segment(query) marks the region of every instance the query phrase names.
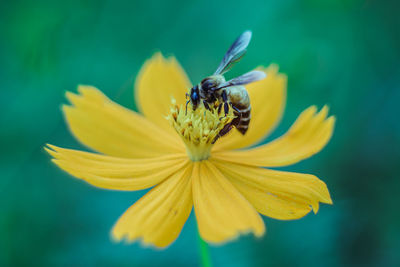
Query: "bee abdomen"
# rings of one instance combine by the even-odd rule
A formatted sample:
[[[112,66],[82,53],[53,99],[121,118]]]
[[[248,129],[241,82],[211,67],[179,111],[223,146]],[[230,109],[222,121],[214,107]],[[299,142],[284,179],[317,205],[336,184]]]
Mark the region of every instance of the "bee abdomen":
[[[247,132],[249,125],[251,117],[251,107],[250,105],[245,107],[238,105],[239,106],[235,106],[240,112],[241,113],[236,115],[239,116],[233,120],[233,123],[239,132],[244,135]]]

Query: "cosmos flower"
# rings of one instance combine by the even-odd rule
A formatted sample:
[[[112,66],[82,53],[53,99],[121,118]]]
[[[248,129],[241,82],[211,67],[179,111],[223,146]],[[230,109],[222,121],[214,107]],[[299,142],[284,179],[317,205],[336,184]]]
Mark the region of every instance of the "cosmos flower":
[[[252,108],[252,116],[248,132],[243,136],[235,129],[214,144],[212,142],[221,129],[233,119],[232,111],[225,117],[213,109],[209,111],[200,106],[194,112],[190,107],[185,111],[185,94],[191,85],[184,71],[173,57],[166,59],[159,52],[144,64],[135,82],[135,98],[142,115],[116,104],[95,88],[90,86],[78,86],[78,94],[67,92],[66,96],[72,105],[63,105],[64,116],[71,132],[83,144],[98,153],[85,152],[48,145],[47,151],[52,155],[54,163],[73,176],[99,188],[130,191],[153,188],[130,207],[118,220],[112,230],[113,239],[130,241],[141,240],[143,244],[164,247],[169,245],[177,238],[193,207],[201,237],[209,243],[220,243],[236,238],[239,234],[250,233],[261,237],[265,232],[265,226],[260,214],[280,220],[291,220],[301,218],[311,211],[317,213],[320,203],[332,203],[327,187],[323,182],[313,175],[268,169],[293,164],[305,159],[320,151],[328,142],[333,132],[335,117],[327,117],[328,110],[326,106],[318,112],[316,107],[312,106],[303,111],[287,132],[279,138],[264,145],[256,146],[275,128],[283,113],[286,95],[286,76],[278,72],[277,66],[273,65],[260,69],[268,74],[266,79],[247,85]]]

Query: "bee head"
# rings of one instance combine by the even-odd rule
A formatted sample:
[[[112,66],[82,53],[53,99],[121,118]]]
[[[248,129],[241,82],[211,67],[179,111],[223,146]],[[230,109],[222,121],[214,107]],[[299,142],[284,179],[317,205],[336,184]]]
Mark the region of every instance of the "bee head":
[[[190,92],[190,102],[192,103],[192,107],[194,111],[195,110],[200,102],[200,98],[199,89],[197,85],[193,87],[192,88]]]

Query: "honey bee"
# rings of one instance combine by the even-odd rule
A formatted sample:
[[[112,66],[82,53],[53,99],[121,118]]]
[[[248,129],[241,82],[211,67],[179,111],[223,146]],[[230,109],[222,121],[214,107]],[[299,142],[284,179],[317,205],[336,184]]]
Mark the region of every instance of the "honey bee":
[[[202,103],[206,109],[210,110],[210,106],[213,107],[217,101],[219,102],[218,113],[224,108],[225,116],[229,111],[229,107],[232,107],[235,118],[221,130],[214,142],[220,137],[228,133],[234,127],[243,135],[247,132],[251,116],[251,108],[249,96],[247,91],[243,85],[260,80],[266,77],[265,73],[261,71],[252,71],[230,80],[226,81],[223,75],[236,63],[244,56],[252,35],[250,31],[245,31],[233,43],[226,53],[214,74],[205,78],[197,85],[190,89],[190,94],[185,95],[190,98],[186,103],[186,109],[189,102],[192,104],[193,111]]]

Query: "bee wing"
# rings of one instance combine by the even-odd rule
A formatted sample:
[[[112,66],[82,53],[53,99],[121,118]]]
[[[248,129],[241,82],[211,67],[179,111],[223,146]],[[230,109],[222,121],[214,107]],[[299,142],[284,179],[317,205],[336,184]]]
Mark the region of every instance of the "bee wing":
[[[214,74],[215,75],[223,74],[229,70],[233,65],[235,63],[239,61],[244,55],[246,51],[246,49],[251,39],[252,34],[251,31],[246,31],[240,35],[234,42],[228,50]]]
[[[227,87],[232,86],[242,85],[247,84],[264,79],[266,77],[266,73],[265,72],[254,70],[256,71],[251,71],[240,76],[225,82],[219,86],[216,90]]]

